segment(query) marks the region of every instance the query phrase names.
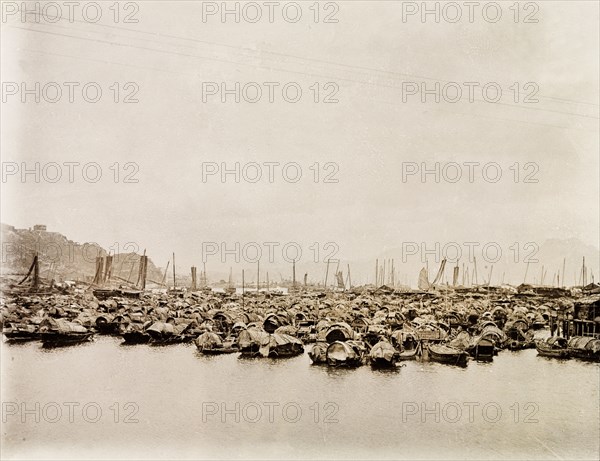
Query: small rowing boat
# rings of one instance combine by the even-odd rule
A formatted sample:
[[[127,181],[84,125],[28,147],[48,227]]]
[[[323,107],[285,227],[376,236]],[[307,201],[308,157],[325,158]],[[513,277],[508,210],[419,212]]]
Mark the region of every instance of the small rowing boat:
[[[450,346],[442,344],[430,344],[428,347],[429,356],[431,360],[442,363],[464,366],[467,365],[469,355],[465,352]]]
[[[538,340],[534,343],[539,356],[566,359],[564,358],[569,358],[569,352],[567,346],[567,340],[562,337],[554,336],[544,340]]]

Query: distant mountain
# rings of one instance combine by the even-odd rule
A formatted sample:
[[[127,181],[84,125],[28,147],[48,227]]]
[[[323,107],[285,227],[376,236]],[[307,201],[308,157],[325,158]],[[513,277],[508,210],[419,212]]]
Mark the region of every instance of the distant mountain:
[[[1,224],[1,260],[2,274],[26,274],[32,263],[34,255],[37,251],[40,267],[40,276],[46,278],[53,278],[58,281],[67,280],[90,280],[94,277],[97,256],[104,257],[108,255],[107,251],[95,243],[80,243],[72,241],[60,233],[47,231],[45,226],[39,225],[29,229],[18,229],[6,224]],[[113,255],[113,265],[112,274],[135,283],[138,275],[140,256],[135,253]],[[147,279],[161,281],[164,273],[148,258]]]

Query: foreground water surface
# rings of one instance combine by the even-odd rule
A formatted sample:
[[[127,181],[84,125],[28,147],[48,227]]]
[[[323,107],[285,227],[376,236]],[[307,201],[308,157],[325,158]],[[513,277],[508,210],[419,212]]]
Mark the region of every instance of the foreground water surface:
[[[434,363],[409,362],[395,370],[372,370],[368,365],[351,371],[311,365],[307,354],[286,360],[242,359],[236,355],[202,356],[192,344],[162,347],[122,345],[119,338],[102,337],[89,344],[46,350],[37,343],[1,345],[2,397],[2,459],[142,459],[238,459],[323,458],[350,459],[598,459],[600,452],[599,365],[573,360],[561,361],[538,357],[536,351],[502,352],[490,364],[471,361],[466,369]]]

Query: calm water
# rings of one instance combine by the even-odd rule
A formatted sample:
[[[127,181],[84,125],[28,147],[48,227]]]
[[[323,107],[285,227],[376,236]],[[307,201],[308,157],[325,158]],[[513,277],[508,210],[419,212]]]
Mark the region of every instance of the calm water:
[[[336,370],[311,365],[307,355],[280,361],[264,359],[240,359],[235,355],[209,357],[198,354],[194,346],[182,345],[164,347],[122,346],[119,339],[105,337],[85,345],[49,350],[42,349],[38,342],[22,345],[1,344],[3,417],[1,458],[122,459],[254,458],[427,459],[599,459],[599,365],[573,361],[559,361],[537,357],[535,350],[502,353],[489,364],[470,362],[466,369],[433,363],[408,362],[396,371],[376,371],[367,366],[352,370]]]

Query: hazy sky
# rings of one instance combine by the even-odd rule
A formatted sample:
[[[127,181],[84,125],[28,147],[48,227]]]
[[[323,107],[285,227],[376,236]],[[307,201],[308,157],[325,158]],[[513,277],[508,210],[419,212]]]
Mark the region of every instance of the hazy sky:
[[[233,16],[203,15],[214,4],[187,2],[134,2],[138,10],[123,5],[116,23],[109,3],[102,3],[102,19],[92,24],[76,9],[71,23],[64,4],[60,21],[28,17],[27,23],[4,4],[2,26],[2,156],[4,174],[40,162],[40,183],[32,173],[22,181],[19,173],[2,177],[2,222],[25,228],[41,222],[77,241],[94,241],[108,248],[113,242],[137,242],[161,267],[175,250],[180,265],[200,264],[202,243],[299,242],[306,254],[311,243],[336,242],[341,259],[373,258],[387,248],[401,247],[402,242],[542,242],[549,238],[576,238],[588,245],[599,245],[599,11],[598,2],[537,2],[538,11],[521,9],[517,24],[510,2],[502,2],[502,17],[497,23],[487,22],[478,8],[471,23],[463,2],[463,18],[454,24],[449,9],[437,24],[431,15],[423,23],[418,13],[403,20],[403,2],[342,1],[320,6],[318,24],[312,2],[299,2],[303,17],[296,23],[286,22],[278,5],[270,24],[265,3],[258,2],[264,16],[256,23],[248,22],[257,10],[247,6],[238,24]],[[203,163],[234,168],[235,162],[262,164],[262,179],[254,184],[229,174],[223,184],[219,174],[203,178]],[[403,178],[407,165],[433,168],[437,161],[448,179],[455,176],[449,161],[462,166],[463,178],[454,183],[428,175],[423,183],[419,173]],[[207,84],[247,87],[246,99],[254,98],[257,85],[264,91],[258,103],[206,94]],[[449,100],[459,86],[463,98],[455,103],[407,93],[425,83],[432,90],[438,82]],[[103,89],[98,103],[85,102],[80,88],[91,82]],[[94,184],[82,176],[82,166],[94,162],[102,169],[102,178]],[[47,89],[37,104],[32,94],[22,103],[21,82],[32,90],[37,82]],[[286,102],[281,93],[285,84],[292,99],[298,86],[303,91],[298,103]],[[501,167],[502,177],[495,183],[483,179],[482,166],[490,163],[488,179]],[[303,173],[297,183],[290,182],[296,171],[293,165],[282,175],[282,166],[294,162]],[[47,180],[57,173],[49,163],[62,165],[62,178],[54,184]],[[67,162],[78,162],[73,183],[69,183]],[[78,82],[71,104],[65,82]],[[270,184],[266,162],[278,162]],[[477,162],[471,184],[465,162]],[[137,183],[124,183],[125,176],[136,168]],[[137,88],[137,104],[121,100]],[[272,82],[274,100],[271,104],[265,82]],[[64,90],[55,104],[54,83]],[[474,102],[464,82],[474,82]],[[494,104],[495,88],[502,88],[502,98]],[[333,91],[338,103],[322,102]],[[93,165],[86,170],[89,179],[96,175]],[[538,102],[523,102],[531,92]],[[253,177],[256,170],[248,166],[244,172]],[[138,23],[124,23],[126,13]],[[323,183],[328,173],[337,183]],[[121,174],[115,184],[115,161]],[[523,23],[527,14],[538,23]],[[329,13],[336,23],[322,22]],[[320,175],[315,184],[316,161]],[[113,101],[118,86],[119,103]]]

